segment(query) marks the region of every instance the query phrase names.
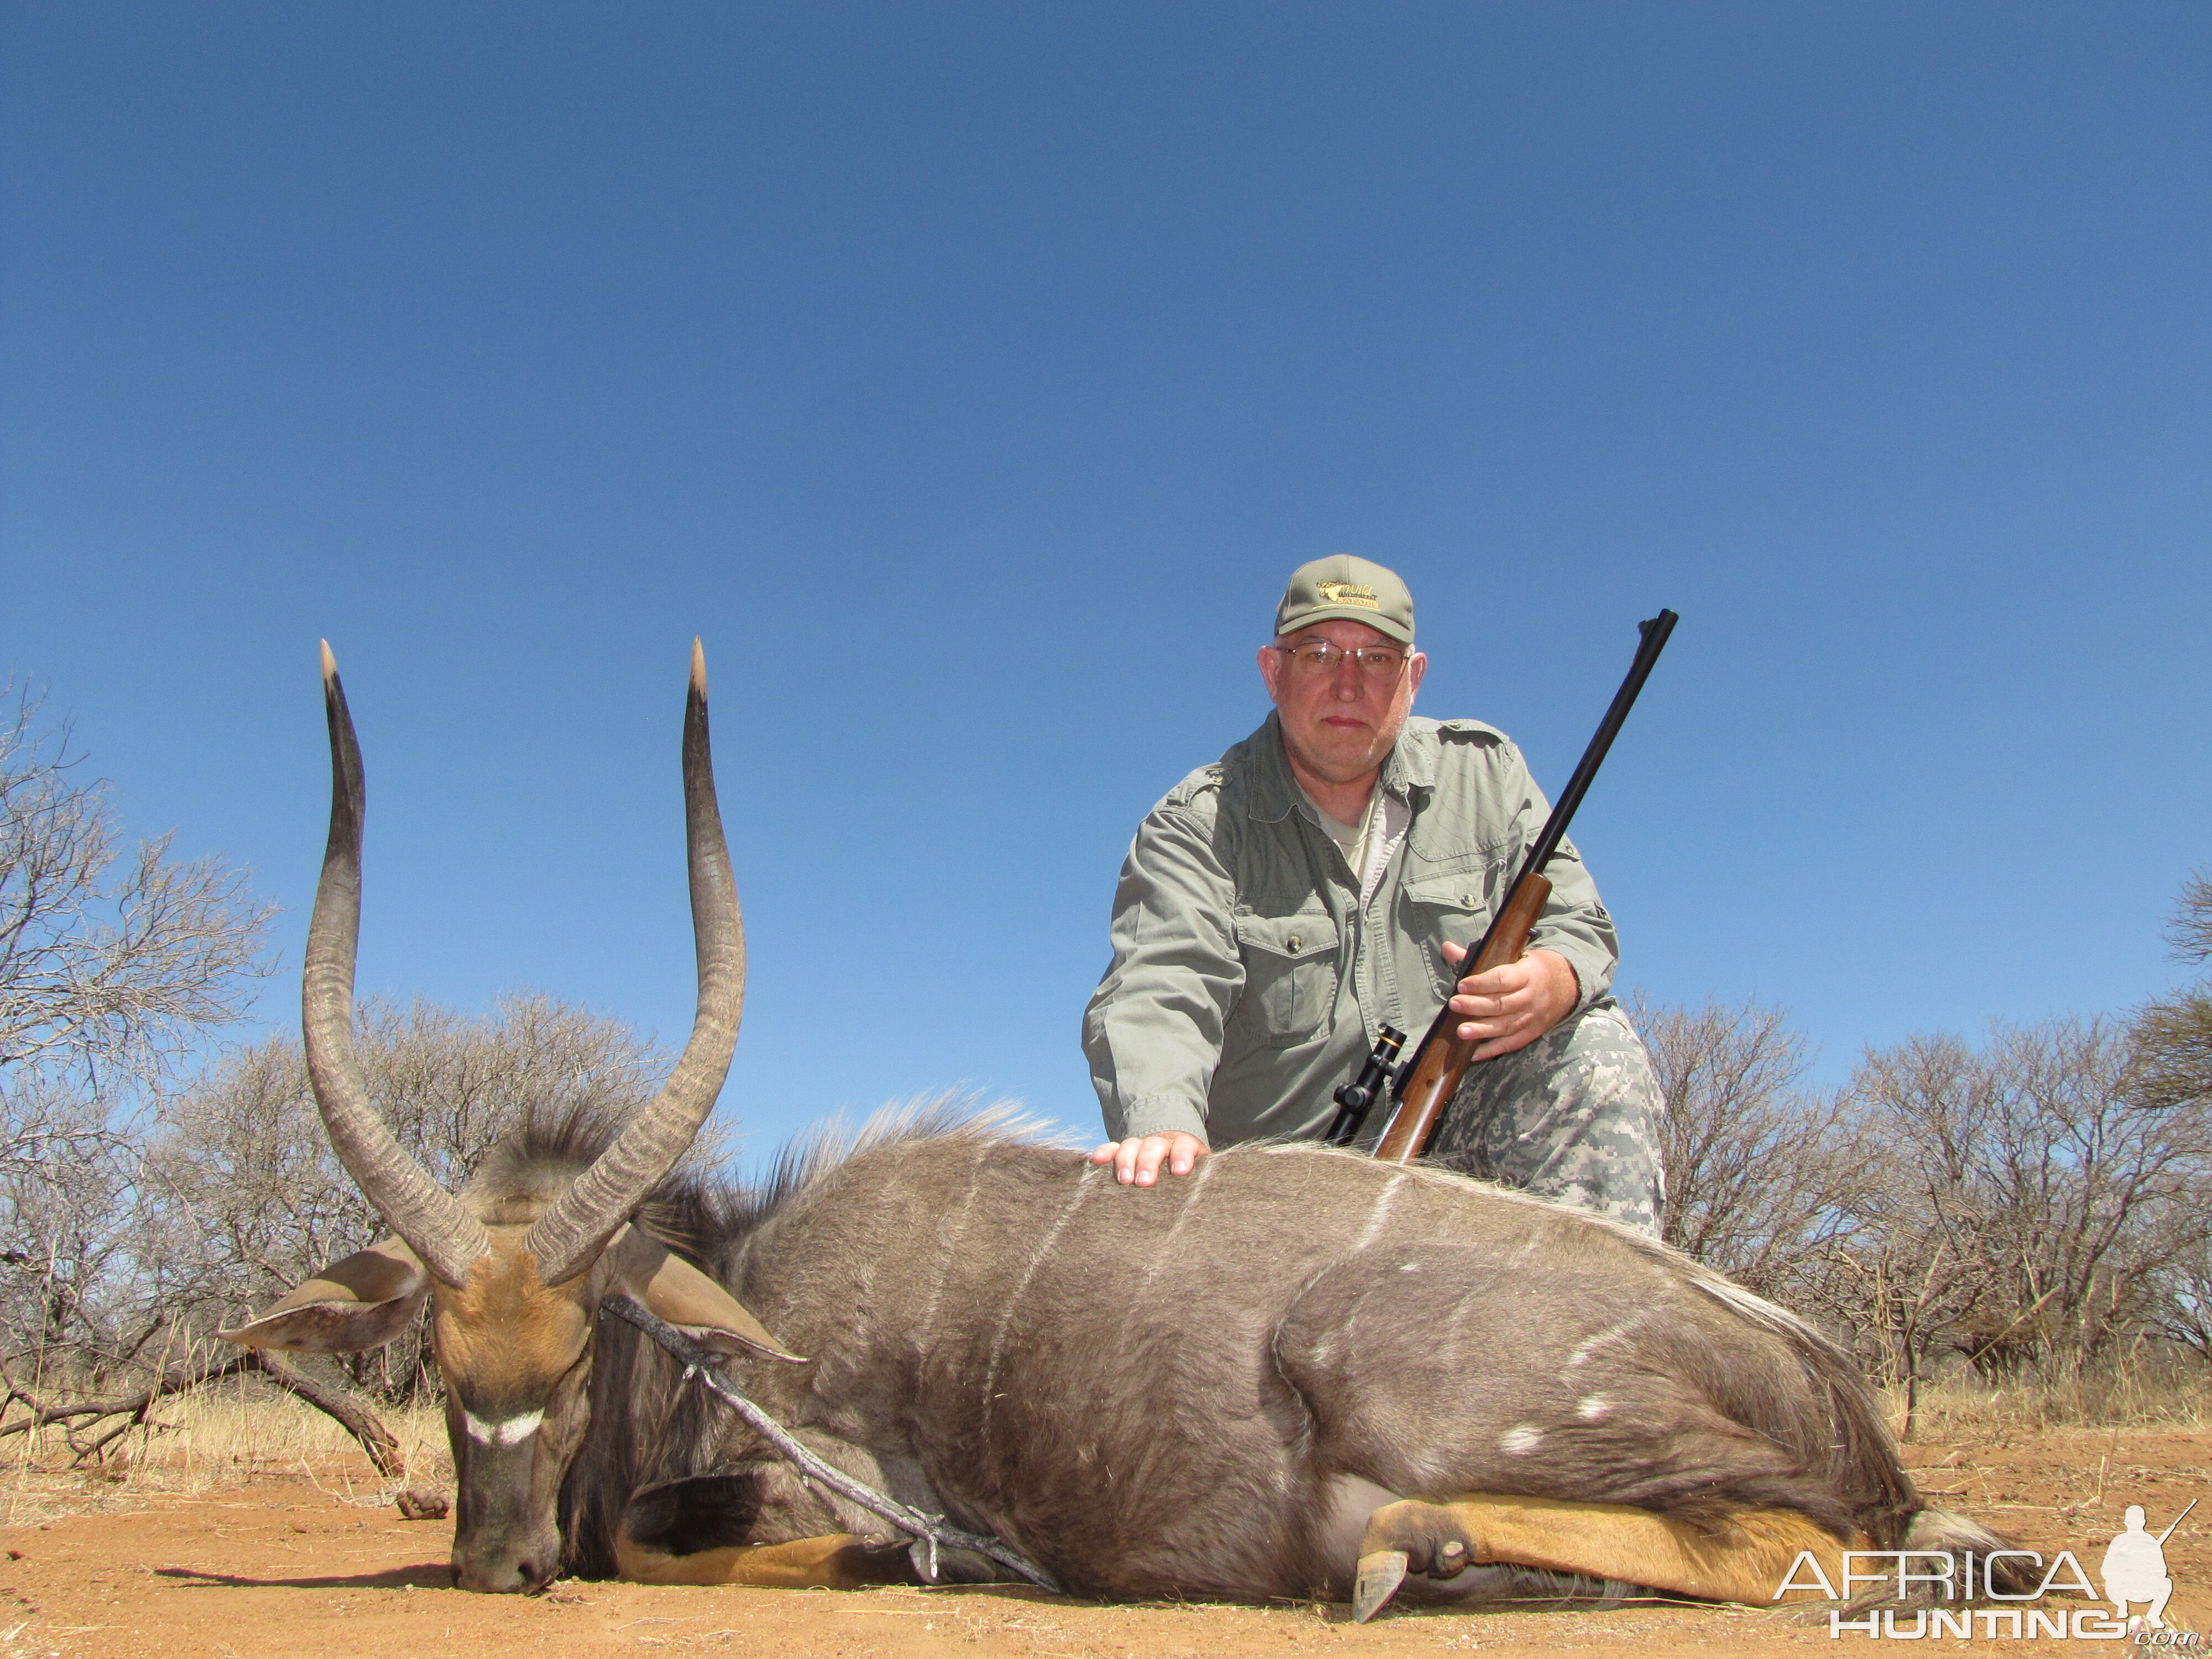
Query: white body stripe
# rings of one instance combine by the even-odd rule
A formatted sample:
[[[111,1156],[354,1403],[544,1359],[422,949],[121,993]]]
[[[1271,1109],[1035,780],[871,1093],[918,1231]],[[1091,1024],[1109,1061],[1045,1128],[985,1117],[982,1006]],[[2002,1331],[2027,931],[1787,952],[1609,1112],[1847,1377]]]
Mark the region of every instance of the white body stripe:
[[[1201,1158],[1194,1174],[1182,1178],[1185,1182],[1184,1201],[1169,1231],[1157,1243],[1137,1289],[1136,1299],[1140,1299],[1150,1290],[1154,1277],[1172,1256],[1176,1237],[1194,1209],[1218,1161],[1218,1155]]]
[[[938,1312],[958,1243],[963,1238],[972,1208],[983,1181],[984,1167],[994,1146],[988,1139],[979,1141],[970,1164],[969,1182],[955,1211],[939,1231],[943,1246],[938,1252],[938,1270],[916,1328],[924,1340],[928,1340],[935,1329]]]
[[[1016,1284],[1006,1296],[992,1336],[983,1379],[983,1430],[988,1432],[992,1418],[997,1376],[1009,1325],[1036,1273],[1052,1254],[1063,1229],[1094,1188],[1093,1176],[1112,1178],[1107,1166],[1085,1165],[1079,1175],[1073,1191],[1060,1212],[1034,1247]]]
[[[1642,1322],[1643,1314],[1638,1313],[1609,1328],[1584,1340],[1573,1349],[1566,1358],[1565,1364],[1568,1368],[1578,1367],[1587,1363],[1594,1352],[1601,1347],[1620,1340]]]
[[[1372,1243],[1379,1235],[1399,1188],[1407,1178],[1403,1170],[1392,1174],[1371,1208],[1362,1231],[1346,1252],[1346,1255],[1357,1255]]]

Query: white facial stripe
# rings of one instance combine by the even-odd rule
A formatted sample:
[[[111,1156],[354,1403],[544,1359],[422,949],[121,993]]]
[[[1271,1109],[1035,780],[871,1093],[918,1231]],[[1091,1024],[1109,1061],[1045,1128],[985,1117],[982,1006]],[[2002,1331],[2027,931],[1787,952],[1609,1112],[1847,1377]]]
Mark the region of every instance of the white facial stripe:
[[[533,1411],[500,1421],[488,1422],[463,1409],[464,1428],[471,1439],[487,1445],[512,1446],[518,1444],[538,1430],[543,1421],[543,1412]]]

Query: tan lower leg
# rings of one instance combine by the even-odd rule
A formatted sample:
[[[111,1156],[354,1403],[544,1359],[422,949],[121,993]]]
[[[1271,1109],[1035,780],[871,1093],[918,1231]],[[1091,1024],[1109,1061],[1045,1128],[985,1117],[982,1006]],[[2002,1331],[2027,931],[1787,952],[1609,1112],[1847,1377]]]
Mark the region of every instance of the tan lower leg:
[[[617,1559],[620,1577],[633,1582],[661,1584],[727,1585],[797,1589],[853,1589],[872,1584],[912,1582],[913,1576],[903,1550],[870,1547],[857,1535],[839,1534],[770,1545],[717,1547],[679,1556],[644,1550],[624,1537],[617,1541]]]
[[[1802,1552],[1809,1552],[1832,1583],[1839,1583],[1844,1549],[1869,1547],[1863,1538],[1842,1542],[1799,1512],[1786,1510],[1743,1510],[1710,1533],[1651,1511],[1626,1506],[1511,1497],[1473,1496],[1441,1505],[1411,1500],[1384,1506],[1370,1518],[1360,1547],[1362,1559],[1383,1552],[1404,1552],[1413,1571],[1447,1574],[1463,1562],[1506,1562],[1613,1580],[1701,1598],[1762,1604],[1822,1595],[1819,1589],[1777,1593]],[[1801,1571],[1793,1577],[1802,1584],[1814,1576]]]

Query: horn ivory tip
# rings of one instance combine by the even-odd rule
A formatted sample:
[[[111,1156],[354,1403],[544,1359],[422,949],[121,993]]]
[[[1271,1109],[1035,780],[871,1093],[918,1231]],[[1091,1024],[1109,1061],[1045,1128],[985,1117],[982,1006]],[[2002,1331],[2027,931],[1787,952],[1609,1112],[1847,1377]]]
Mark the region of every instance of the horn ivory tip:
[[[691,694],[702,699],[706,696],[706,672],[702,640],[695,635],[690,666],[690,684]]]
[[[319,641],[321,675],[326,687],[336,679],[337,672],[334,656],[326,641]]]

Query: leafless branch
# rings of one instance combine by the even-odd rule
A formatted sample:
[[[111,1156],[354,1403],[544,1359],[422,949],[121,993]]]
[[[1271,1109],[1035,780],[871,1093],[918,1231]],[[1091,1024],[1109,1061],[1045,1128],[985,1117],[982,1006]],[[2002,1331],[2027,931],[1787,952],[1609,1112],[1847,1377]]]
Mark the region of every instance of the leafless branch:
[[[18,692],[11,712],[0,719],[0,1069],[54,1064],[86,1067],[169,1064],[200,1030],[236,1019],[244,1010],[243,983],[271,967],[258,957],[271,908],[253,902],[244,875],[212,856],[179,861],[167,835],[144,842],[126,855],[106,781],[83,775],[64,726],[41,727],[38,700]]]
[[[93,1459],[121,1432],[143,1424],[149,1408],[161,1399],[246,1371],[260,1369],[257,1356],[248,1352],[216,1365],[167,1368],[138,1392],[127,1395],[48,1404],[10,1377],[0,1376],[0,1411],[15,1405],[24,1407],[24,1414],[0,1426],[0,1439],[57,1424],[63,1426],[77,1463]],[[121,1423],[88,1444],[78,1441],[78,1433],[102,1419],[119,1417]]]

